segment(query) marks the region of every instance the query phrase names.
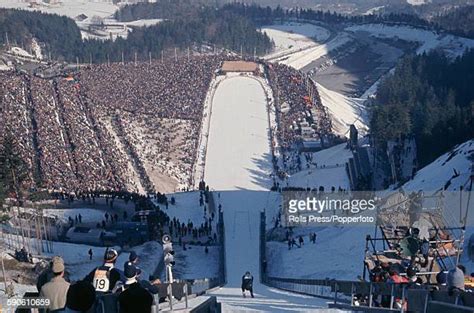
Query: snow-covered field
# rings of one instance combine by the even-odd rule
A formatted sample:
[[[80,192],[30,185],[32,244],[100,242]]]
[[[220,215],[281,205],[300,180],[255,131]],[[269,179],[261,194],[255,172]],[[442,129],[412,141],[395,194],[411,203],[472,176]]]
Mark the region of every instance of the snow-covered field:
[[[293,53],[312,46],[316,46],[327,40],[331,33],[323,27],[311,24],[290,22],[291,23],[278,24],[261,27],[260,31],[267,34],[275,43],[275,48],[273,52],[265,57],[268,59],[276,58],[283,55]]]
[[[74,18],[81,14],[84,14],[89,17],[96,16],[104,18],[112,15],[119,7],[110,1],[104,0],[62,0],[57,4],[50,4],[39,1],[36,1],[42,3],[31,7],[29,1],[13,0],[0,0],[0,7],[30,10],[38,10],[47,13],[63,15]]]
[[[81,30],[81,35],[83,39],[100,39],[105,40],[110,38],[115,39],[118,37],[126,38],[132,27],[145,27],[155,25],[163,21],[162,19],[144,19],[128,22],[119,22],[113,18],[113,14],[119,9],[118,5],[112,3],[112,1],[102,0],[62,0],[54,4],[49,4],[45,2],[39,1],[37,5],[30,5],[30,1],[18,0],[0,0],[0,7],[36,11],[40,11],[46,13],[62,15],[74,19]],[[90,24],[95,24],[99,21],[104,24],[103,29],[97,30],[93,33],[87,31]],[[81,15],[85,15],[85,19],[75,19]]]

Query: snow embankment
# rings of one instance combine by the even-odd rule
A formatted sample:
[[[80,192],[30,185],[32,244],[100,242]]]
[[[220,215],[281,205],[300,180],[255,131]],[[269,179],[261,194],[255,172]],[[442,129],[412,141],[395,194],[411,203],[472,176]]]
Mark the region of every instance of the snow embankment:
[[[305,188],[310,187],[314,188],[322,186],[327,190],[331,190],[332,187],[346,189],[350,189],[350,182],[345,167],[345,165],[353,155],[351,151],[346,148],[347,144],[343,143],[333,147],[313,153],[312,158],[314,164],[308,169],[305,169],[294,174],[288,178],[288,185],[294,187],[300,187]]]
[[[403,185],[403,189],[407,191],[416,191],[420,190],[429,191],[436,191],[444,189],[451,191],[459,190],[462,185],[466,189],[471,173],[472,158],[474,157],[474,140],[470,140],[457,146],[451,151],[441,156],[433,162],[417,172],[416,176],[410,181]]]
[[[341,32],[334,38],[327,43],[299,51],[287,56],[276,59],[277,62],[290,66],[296,69],[301,69],[308,65],[314,61],[330,53],[331,51],[339,48],[351,41],[352,41],[352,37],[347,32]]]
[[[456,36],[443,34],[439,34],[433,31],[407,26],[392,26],[381,24],[364,24],[362,25],[356,25],[348,27],[344,30],[354,32],[361,31],[370,33],[373,37],[399,39],[407,41],[417,42],[421,45],[417,50],[418,55],[427,52],[428,52],[434,49],[442,49],[448,56],[455,57],[461,55],[466,50],[474,47],[474,40]]]
[[[265,57],[270,59],[300,51],[311,46],[316,46],[325,41],[329,38],[330,32],[326,29],[320,26],[304,23],[288,23],[277,25],[264,26],[260,31],[267,34],[275,43],[275,50],[270,54]]]
[[[316,83],[318,89],[322,104],[327,107],[332,119],[332,123],[334,133],[341,136],[348,137],[349,135],[349,126],[353,123],[362,135],[368,130],[368,115],[366,106],[364,105],[365,99],[361,98],[353,98],[345,96],[337,92],[328,89],[318,83]]]

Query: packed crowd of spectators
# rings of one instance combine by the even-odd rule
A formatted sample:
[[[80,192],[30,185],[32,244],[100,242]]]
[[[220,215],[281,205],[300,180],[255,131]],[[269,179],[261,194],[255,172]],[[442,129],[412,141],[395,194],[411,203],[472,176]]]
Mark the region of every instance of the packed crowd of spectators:
[[[277,135],[283,148],[288,149],[294,146],[302,137],[300,124],[306,122],[315,130],[315,134],[319,137],[330,134],[331,130],[330,120],[321,102],[316,88],[312,82],[307,79],[306,75],[288,66],[281,64],[270,64],[267,68],[269,81],[274,93],[278,98],[276,102],[277,108],[277,116],[279,127]]]
[[[2,133],[9,132],[17,143],[15,146],[22,158],[27,161],[32,183],[34,170],[37,169],[37,185],[51,189],[78,193],[90,190],[124,190],[153,192],[158,181],[168,177],[175,185],[189,186],[198,145],[205,97],[211,81],[221,61],[221,57],[193,57],[174,61],[131,64],[92,65],[73,72],[68,78],[60,77],[50,80],[13,72],[3,72],[0,84],[0,121]]]
[[[34,164],[34,149],[30,134],[31,134],[31,128],[29,119],[30,111],[27,105],[26,92],[27,85],[25,80],[20,76],[16,75],[12,76],[9,72],[0,72],[0,135],[0,146],[3,146],[3,142],[7,135],[13,141],[17,151],[14,151],[25,161],[29,174],[28,181],[32,183],[33,177],[32,172]]]

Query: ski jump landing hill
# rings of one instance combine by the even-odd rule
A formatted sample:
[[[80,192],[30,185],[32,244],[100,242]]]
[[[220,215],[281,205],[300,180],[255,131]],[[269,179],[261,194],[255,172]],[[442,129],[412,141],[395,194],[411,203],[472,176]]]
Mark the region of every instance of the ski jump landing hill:
[[[209,124],[209,132],[204,175],[205,180],[215,191],[215,200],[222,205],[225,223],[227,284],[211,293],[217,297],[225,312],[238,311],[297,312],[327,308],[324,300],[280,291],[260,284],[259,269],[259,230],[261,210],[277,210],[280,199],[278,194],[268,191],[272,185],[272,168],[269,133],[269,115],[267,111],[267,90],[262,80],[250,75],[229,75],[219,83],[212,99],[212,117]],[[248,270],[254,275],[254,290],[255,298],[243,298],[241,288],[241,277]]]

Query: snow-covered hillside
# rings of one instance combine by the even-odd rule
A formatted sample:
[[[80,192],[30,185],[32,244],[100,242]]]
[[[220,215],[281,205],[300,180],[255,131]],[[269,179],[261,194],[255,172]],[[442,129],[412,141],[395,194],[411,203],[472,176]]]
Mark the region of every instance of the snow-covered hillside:
[[[361,31],[370,33],[373,36],[381,38],[397,38],[403,40],[420,43],[420,47],[416,51],[420,54],[435,49],[441,49],[453,57],[459,56],[466,50],[474,47],[474,40],[466,38],[454,36],[452,35],[438,34],[432,31],[406,26],[390,26],[382,24],[366,24],[362,25],[356,25],[348,27],[344,30],[354,32]]]
[[[63,15],[74,18],[81,14],[84,14],[89,17],[95,16],[102,17],[102,18],[111,16],[119,7],[108,0],[62,0],[56,4],[51,4],[41,1],[35,1],[40,4],[34,5],[29,4],[34,1],[9,0],[2,0],[0,3],[0,7],[7,8],[11,8],[29,10],[38,10],[47,13]]]
[[[352,152],[346,148],[347,144],[343,143],[330,148],[319,151],[312,154],[312,160],[315,165],[310,165],[310,169],[303,169],[303,170],[291,175],[288,179],[288,185],[294,187],[301,187],[305,188],[310,187],[314,188],[316,187],[323,186],[325,190],[329,190],[333,187],[337,188],[350,189],[350,184],[345,165],[352,156]]]
[[[309,47],[318,45],[328,39],[331,33],[326,29],[320,26],[304,23],[286,23],[284,24],[280,24],[268,26],[264,26],[260,31],[267,34],[275,43],[275,50],[270,54],[265,57],[270,59],[296,52]]]
[[[361,98],[353,98],[345,96],[337,92],[328,89],[316,82],[323,106],[328,107],[328,110],[332,118],[333,131],[340,136],[348,137],[349,133],[349,126],[353,123],[362,134],[368,130],[368,119],[365,104],[364,106],[365,99]]]
[[[362,262],[364,257],[365,245],[365,239],[367,234],[373,233],[373,227],[322,227],[311,229],[304,227],[295,229],[295,235],[302,234],[306,243],[300,248],[295,247],[289,250],[286,242],[280,242],[272,241],[267,244],[267,256],[272,262],[273,266],[269,266],[269,275],[277,277],[308,278],[320,279],[329,278],[345,280],[356,280],[358,275],[362,275]],[[317,239],[315,244],[310,243],[307,236],[310,231],[315,231],[317,235]]]
[[[280,63],[285,64],[292,67],[296,69],[301,69],[303,68],[312,62],[328,54],[333,50],[337,49],[348,43],[352,40],[351,35],[345,32],[338,33],[334,38],[323,44],[314,46],[298,51],[287,56],[285,56],[275,59]]]
[[[471,140],[457,146],[451,151],[441,156],[433,162],[420,170],[418,172],[412,180],[403,185],[403,189],[409,191],[416,191],[420,190],[429,191],[437,191],[446,188],[451,191],[459,190],[460,186],[466,187],[466,183],[467,183],[471,174],[471,166],[474,159],[474,140]]]

